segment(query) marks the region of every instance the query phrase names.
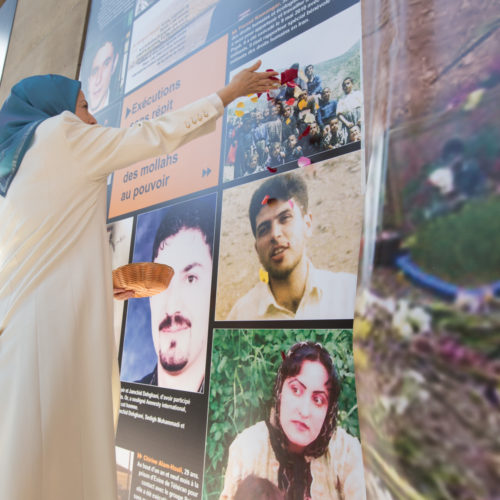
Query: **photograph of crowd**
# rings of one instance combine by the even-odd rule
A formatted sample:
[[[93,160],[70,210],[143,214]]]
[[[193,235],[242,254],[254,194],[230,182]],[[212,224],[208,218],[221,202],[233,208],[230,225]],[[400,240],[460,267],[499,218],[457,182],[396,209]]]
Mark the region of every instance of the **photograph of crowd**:
[[[314,43],[301,42],[300,47],[317,46],[318,50],[313,55],[310,50],[297,49],[297,44],[292,40],[268,54],[262,56],[263,68],[270,68],[282,72],[281,85],[267,94],[259,96],[250,96],[234,103],[228,108],[227,117],[224,168],[224,182],[259,172],[278,168],[285,164],[297,161],[301,156],[310,157],[320,152],[331,150],[361,140],[363,108],[363,99],[360,81],[360,44],[356,34],[349,34],[340,43],[336,39],[342,34],[339,17],[346,15],[355,15],[356,9],[352,8],[306,32]],[[324,52],[323,46],[330,48],[329,37],[337,50]],[[280,67],[276,68],[276,61],[280,61]],[[283,67],[283,62],[291,62]]]

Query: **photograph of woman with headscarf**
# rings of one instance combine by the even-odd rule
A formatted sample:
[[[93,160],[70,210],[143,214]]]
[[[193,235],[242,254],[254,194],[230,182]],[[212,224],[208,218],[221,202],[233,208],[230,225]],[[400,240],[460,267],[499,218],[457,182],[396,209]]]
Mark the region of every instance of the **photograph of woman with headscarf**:
[[[314,341],[301,341],[296,343],[285,353],[281,353],[282,360],[275,378],[271,406],[265,418],[239,432],[230,444],[220,500],[233,500],[242,483],[251,475],[269,481],[278,487],[286,500],[347,499],[366,499],[360,441],[338,425],[341,384],[332,356],[322,344]],[[278,344],[280,330],[275,330]],[[347,412],[342,407],[344,419]],[[233,418],[230,408],[228,418]],[[246,394],[249,399],[254,395]]]
[[[0,498],[29,500],[41,498],[55,500],[73,498],[116,499],[116,468],[114,448],[113,396],[116,416],[119,396],[118,368],[112,329],[113,307],[111,262],[106,226],[107,174],[137,161],[175,150],[178,146],[212,130],[225,105],[237,96],[273,86],[268,73],[255,73],[259,65],[255,64],[216,93],[162,117],[125,128],[114,128],[98,126],[78,81],[59,75],[30,76],[15,84],[0,111],[0,290],[0,439],[4,461],[0,469]],[[130,298],[130,291],[116,291],[121,298]]]

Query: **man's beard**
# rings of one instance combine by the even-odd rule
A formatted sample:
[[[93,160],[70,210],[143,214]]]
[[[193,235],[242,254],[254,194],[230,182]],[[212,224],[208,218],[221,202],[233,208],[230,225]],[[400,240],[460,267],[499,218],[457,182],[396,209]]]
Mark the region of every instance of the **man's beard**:
[[[283,281],[289,278],[290,275],[298,265],[300,262],[300,258],[285,268],[279,269],[281,268],[276,268],[271,265],[266,268],[266,266],[264,266],[267,272],[268,272],[269,278],[279,281]]]
[[[160,363],[164,370],[171,373],[175,374],[183,370],[183,368],[187,365],[188,361],[187,358],[177,361],[174,358],[167,355],[162,351],[160,351],[159,356]]]
[[[288,268],[286,269],[267,269],[270,278],[280,281],[285,280],[289,277],[293,269]]]
[[[163,369],[173,374],[179,373],[188,364],[188,356],[186,352],[182,353],[182,351],[184,342],[180,343],[178,338],[173,338],[169,340],[166,349],[162,349],[160,341],[159,354],[159,360]],[[180,314],[176,314],[174,315],[169,315],[160,323],[159,328],[160,330],[171,328],[174,324],[185,328],[191,328],[191,321]],[[191,335],[186,332],[180,335]],[[182,350],[178,355],[177,350]]]

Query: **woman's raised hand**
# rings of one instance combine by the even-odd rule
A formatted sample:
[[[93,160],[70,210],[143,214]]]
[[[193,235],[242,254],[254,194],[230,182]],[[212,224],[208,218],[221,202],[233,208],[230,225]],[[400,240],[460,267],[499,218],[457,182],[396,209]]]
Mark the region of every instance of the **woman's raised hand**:
[[[232,79],[227,86],[217,92],[225,107],[231,102],[239,97],[257,93],[264,93],[271,89],[279,86],[279,80],[276,78],[279,73],[275,71],[256,72],[262,64],[260,60],[250,66],[237,73]]]

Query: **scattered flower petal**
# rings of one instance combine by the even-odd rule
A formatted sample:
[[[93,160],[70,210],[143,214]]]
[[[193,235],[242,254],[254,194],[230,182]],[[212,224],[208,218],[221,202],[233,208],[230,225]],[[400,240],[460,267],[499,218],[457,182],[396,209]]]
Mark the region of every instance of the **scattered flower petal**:
[[[267,271],[266,271],[262,268],[260,268],[259,271],[259,280],[262,282],[267,284],[269,281],[269,276]]]
[[[292,210],[293,210],[294,206],[293,200],[291,199],[289,199],[288,202]]]
[[[270,196],[266,194],[261,203],[261,205],[264,205],[268,203],[270,197],[268,197]]]
[[[235,115],[239,117],[242,117],[244,115],[244,111],[240,110],[235,110]]]
[[[277,172],[277,168],[275,168],[267,166],[267,169],[272,173],[273,173]]]
[[[308,135],[310,131],[310,127],[309,124],[299,136],[298,139],[299,140]]]
[[[238,108],[242,108],[246,105],[244,103],[240,101],[240,102],[237,103],[236,107]]]
[[[298,74],[298,70],[295,68],[290,68],[281,73],[281,84],[284,84],[289,82],[293,82],[294,79],[297,78]]]
[[[291,98],[287,100],[286,103],[287,105],[291,106],[295,103],[295,99],[293,98]]]
[[[298,159],[298,165],[299,167],[303,167],[307,166],[311,164],[311,160],[307,157],[303,156]]]
[[[259,97],[257,96],[253,96],[251,99],[251,101],[255,103],[257,102]]]

